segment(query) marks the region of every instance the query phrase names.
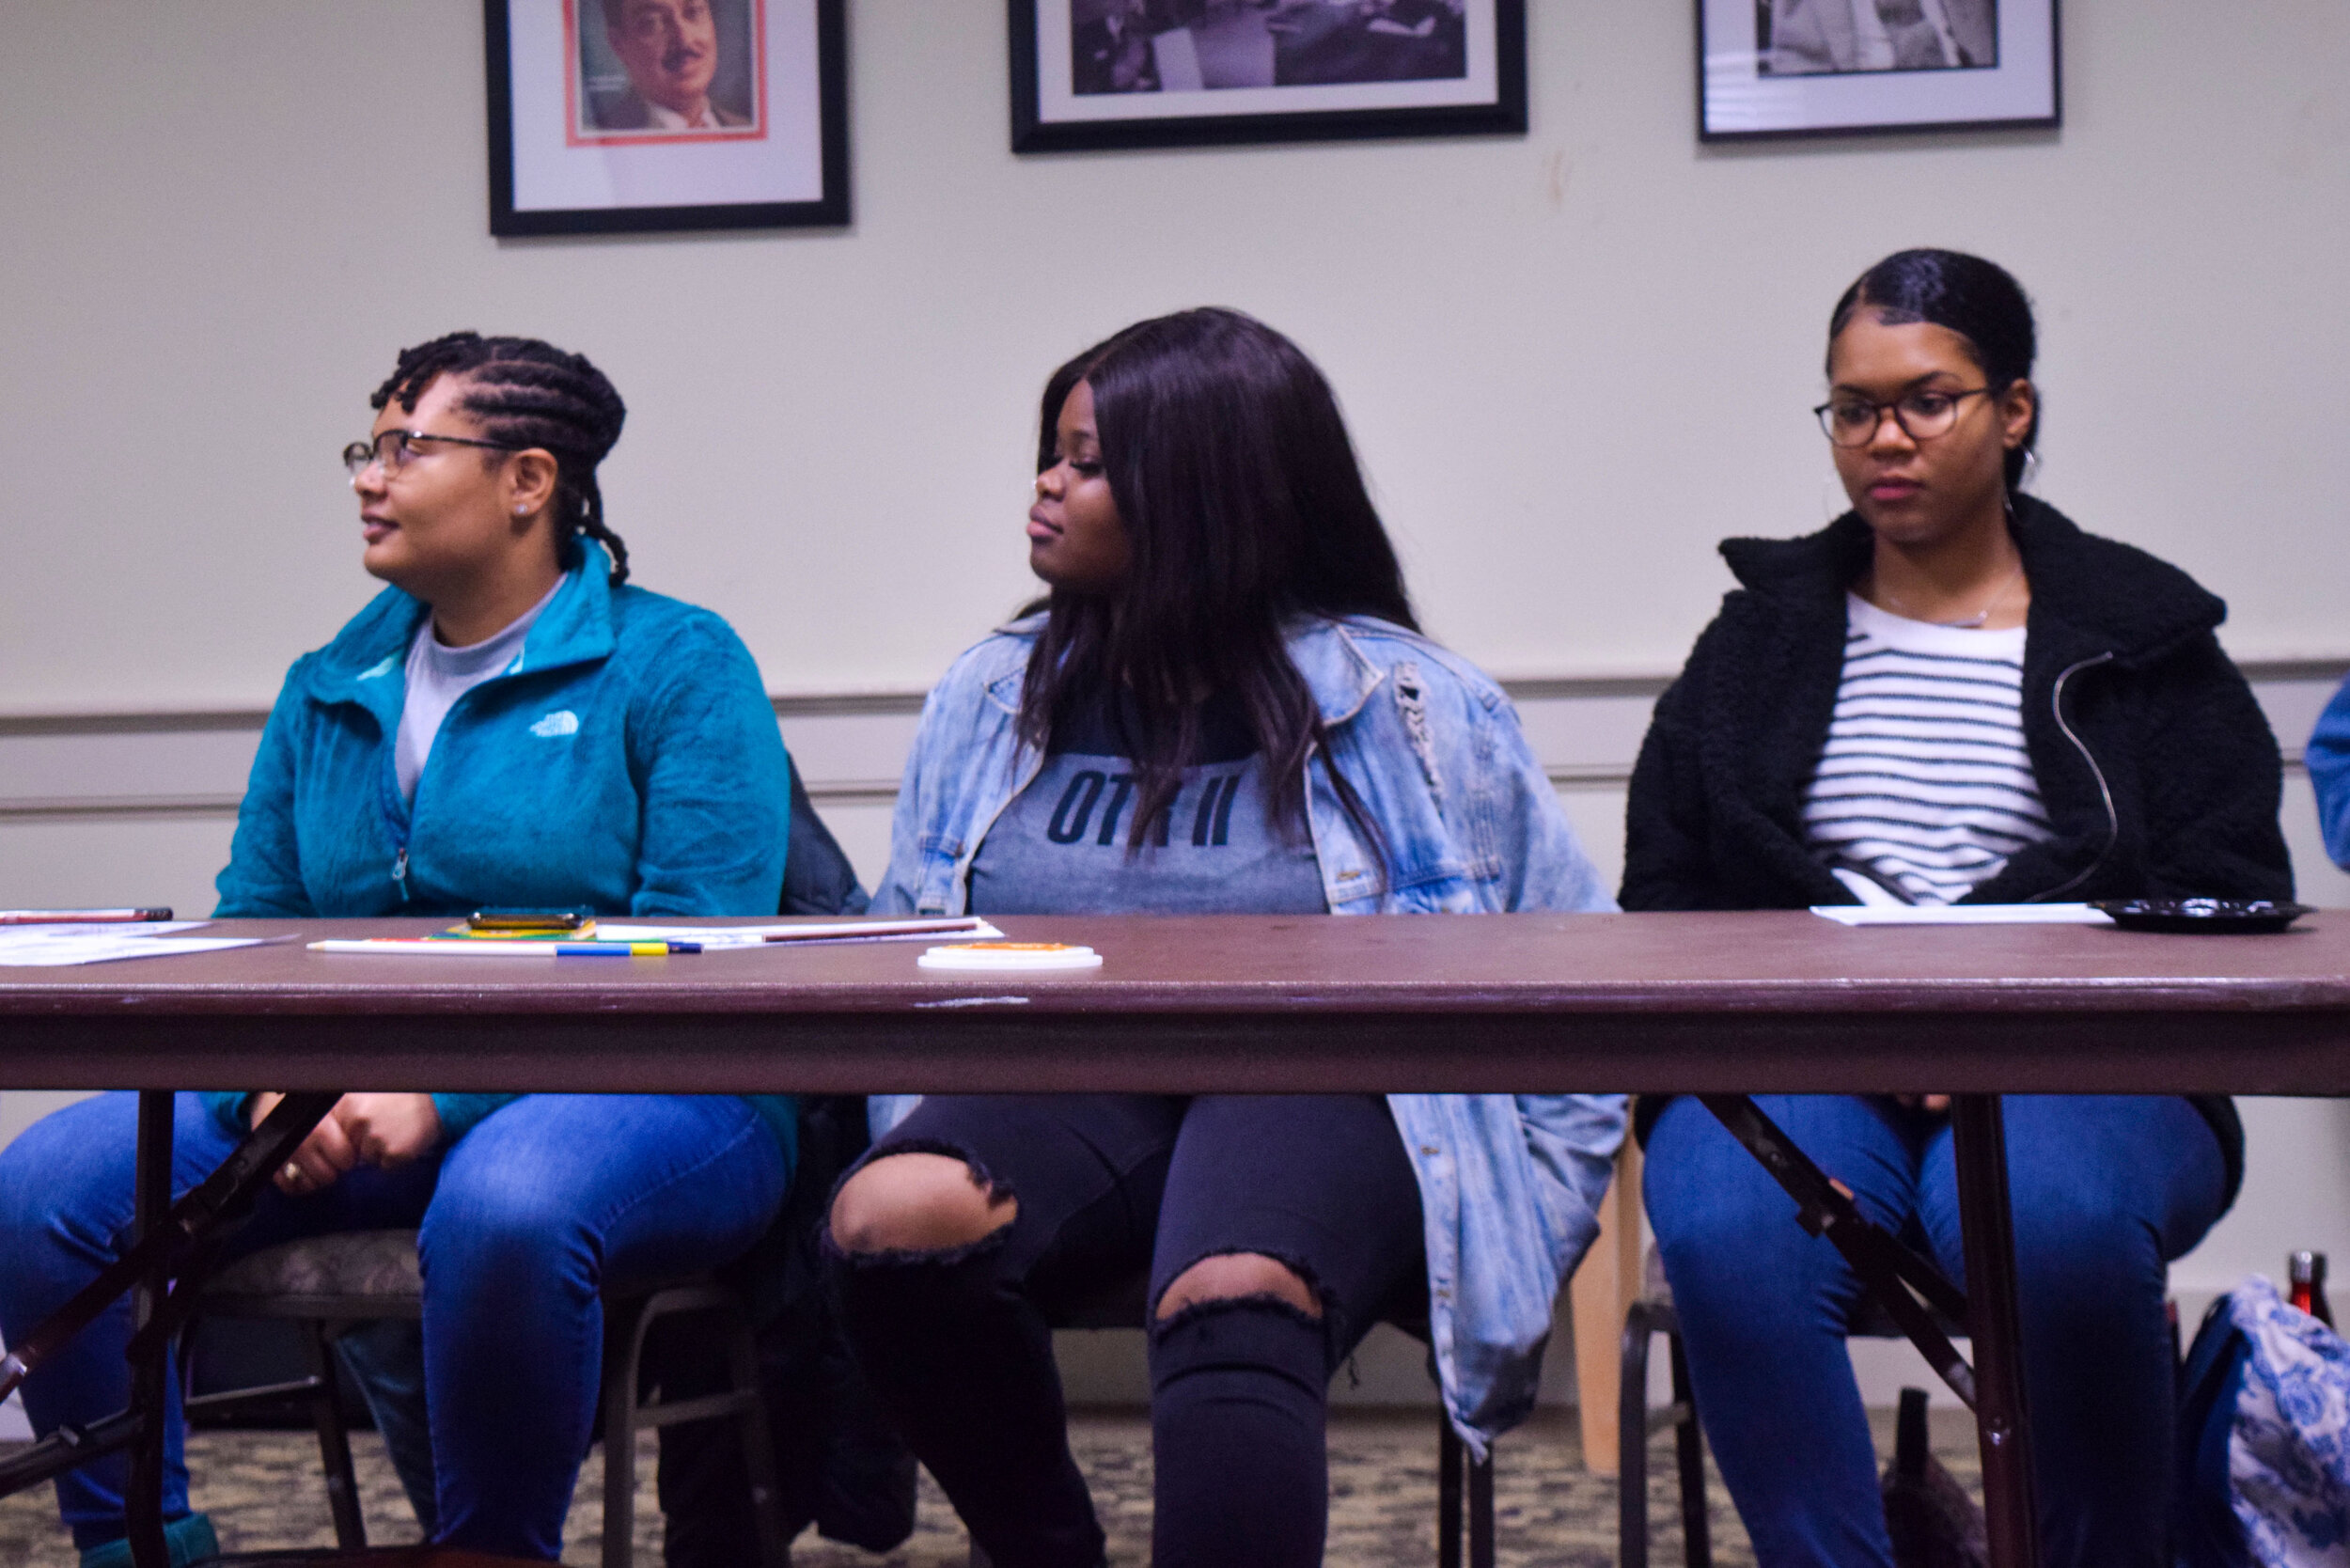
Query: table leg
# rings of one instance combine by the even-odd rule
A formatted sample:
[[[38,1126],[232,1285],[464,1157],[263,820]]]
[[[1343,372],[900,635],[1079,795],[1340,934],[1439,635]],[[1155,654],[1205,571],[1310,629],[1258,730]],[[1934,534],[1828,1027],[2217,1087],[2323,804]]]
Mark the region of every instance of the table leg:
[[[133,1234],[122,1255],[26,1335],[11,1353],[0,1356],[0,1397],[4,1397],[127,1293],[133,1293],[134,1329],[129,1348],[133,1397],[127,1408],[80,1428],[67,1427],[0,1462],[0,1497],[22,1492],[107,1453],[133,1448],[143,1432],[156,1432],[153,1488],[130,1492],[126,1511],[135,1521],[142,1496],[160,1500],[163,1421],[167,1411],[169,1347],[207,1268],[207,1248],[226,1223],[240,1215],[340,1096],[330,1091],[289,1094],[215,1170],[176,1202],[168,1201],[172,1163],[172,1096],[158,1093],[141,1097]]]
[[[132,1354],[131,1409],[140,1417],[137,1435],[130,1449],[126,1505],[129,1546],[135,1568],[168,1568],[162,1508],[168,1406],[169,1342],[160,1335]],[[141,1091],[139,1099],[133,1245],[147,1237],[171,1209],[175,1097],[170,1091]],[[169,1259],[158,1259],[156,1267],[143,1276],[133,1289],[133,1331],[146,1325],[162,1309],[170,1279]]]
[[[1951,1111],[1955,1170],[1961,1213],[1990,1560],[2001,1568],[2038,1568],[2037,1519],[2020,1349],[2013,1241],[2001,1102],[1995,1094],[1954,1095]]]

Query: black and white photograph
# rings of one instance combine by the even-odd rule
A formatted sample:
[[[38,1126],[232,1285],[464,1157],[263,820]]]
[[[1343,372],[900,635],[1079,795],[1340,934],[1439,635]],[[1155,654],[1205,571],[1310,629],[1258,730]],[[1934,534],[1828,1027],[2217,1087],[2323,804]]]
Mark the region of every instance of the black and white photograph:
[[[2060,119],[2058,0],[1700,0],[1700,133],[1705,141],[1778,136],[2007,127],[2054,127]]]
[[[763,30],[765,0],[563,0],[576,39],[579,78],[573,130],[578,137],[609,140],[624,136],[755,136],[762,133],[762,73],[758,40]]]
[[[1465,0],[1279,0],[1214,4],[1210,0],[1071,0],[1073,86],[1078,95],[1449,79],[1467,74]]]
[[[1011,0],[1014,150],[1524,131],[1524,0]]]
[[[1778,76],[1997,68],[1998,0],[1756,0],[1759,68],[1762,74]]]
[[[485,0],[492,233],[503,236],[842,225],[849,221],[844,0]]]

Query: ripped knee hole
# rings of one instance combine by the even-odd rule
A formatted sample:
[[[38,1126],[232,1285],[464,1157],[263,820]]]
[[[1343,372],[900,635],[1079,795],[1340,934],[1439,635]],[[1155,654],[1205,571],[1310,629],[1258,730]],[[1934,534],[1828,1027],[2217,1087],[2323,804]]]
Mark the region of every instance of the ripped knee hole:
[[[836,1197],[829,1218],[835,1243],[847,1253],[944,1251],[971,1245],[1012,1224],[1019,1207],[1010,1191],[987,1185],[969,1161],[950,1154],[908,1150],[881,1156],[852,1175]]]
[[[1318,1294],[1297,1270],[1272,1257],[1255,1253],[1230,1253],[1203,1258],[1180,1273],[1161,1295],[1153,1317],[1164,1323],[1191,1307],[1215,1301],[1260,1297],[1275,1299],[1317,1320],[1324,1314]]]

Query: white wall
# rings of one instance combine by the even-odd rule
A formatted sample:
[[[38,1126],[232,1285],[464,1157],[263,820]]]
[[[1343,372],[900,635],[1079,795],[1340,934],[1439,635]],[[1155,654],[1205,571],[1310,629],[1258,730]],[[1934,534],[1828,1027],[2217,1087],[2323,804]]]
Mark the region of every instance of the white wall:
[[[363,598],[350,499],[334,459],[399,345],[459,324],[543,334],[605,363],[636,412],[608,471],[612,516],[638,547],[643,581],[718,607],[742,628],[777,690],[916,685],[1026,589],[1019,527],[1032,399],[1053,363],[1136,316],[1206,300],[1249,307],[1298,336],[1340,389],[1435,629],[1501,674],[1670,668],[1721,587],[1716,538],[1810,526],[1826,508],[1825,447],[1808,424],[1826,307],[1859,267],[1903,243],[1967,245],[2013,264],[2046,318],[2047,494],[2089,523],[2176,558],[2232,600],[2240,655],[2350,651],[2335,613],[2346,564],[2337,498],[2350,491],[2350,318],[2336,304],[2350,220],[2350,11],[2333,0],[2069,5],[2062,133],[1702,150],[1692,134],[1692,10],[1686,2],[1531,5],[1532,133],[1525,137],[1013,159],[1009,152],[1003,8],[990,0],[861,0],[852,8],[855,226],[842,232],[493,243],[486,235],[480,7],[470,0],[215,0],[199,6],[17,0],[0,57],[1,509],[10,545],[0,594],[0,710],[258,705],[295,651],[322,641]]]

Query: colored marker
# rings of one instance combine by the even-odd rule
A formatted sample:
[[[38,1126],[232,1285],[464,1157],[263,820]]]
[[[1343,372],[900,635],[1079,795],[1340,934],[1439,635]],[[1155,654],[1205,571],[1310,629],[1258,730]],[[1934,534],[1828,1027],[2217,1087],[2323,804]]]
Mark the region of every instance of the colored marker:
[[[446,941],[430,938],[327,939],[308,944],[309,950],[333,953],[390,954],[434,957],[472,957],[514,956],[549,958],[571,957],[652,957],[701,951],[700,944],[669,941],[563,943],[538,941]]]

